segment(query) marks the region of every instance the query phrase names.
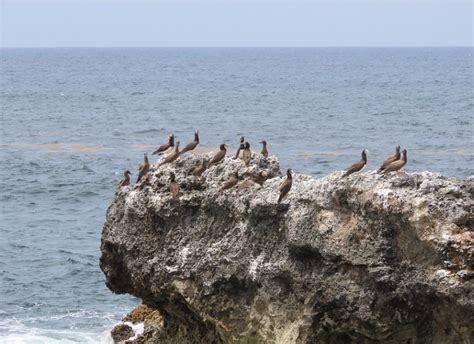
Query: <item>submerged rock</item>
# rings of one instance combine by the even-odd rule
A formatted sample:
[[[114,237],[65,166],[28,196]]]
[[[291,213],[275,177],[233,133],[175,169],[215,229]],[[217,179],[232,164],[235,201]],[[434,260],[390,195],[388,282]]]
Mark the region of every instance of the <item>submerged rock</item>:
[[[239,160],[228,159],[206,171],[200,179],[190,173],[199,159],[191,154],[182,157],[173,165],[153,166],[148,185],[142,188],[129,186],[118,191],[108,211],[102,235],[100,265],[106,276],[106,284],[113,292],[131,294],[142,299],[147,306],[159,311],[160,319],[146,337],[138,337],[140,343],[468,343],[474,342],[474,296],[473,289],[474,247],[474,179],[458,180],[431,173],[395,173],[385,176],[372,172],[355,174],[343,179],[340,171],[323,178],[295,175],[290,194],[277,206],[278,185],[283,181],[277,159],[255,157],[248,168]],[[264,168],[270,178],[261,186],[220,191],[221,184],[234,172],[254,174]],[[175,173],[181,192],[178,199],[173,200],[168,188],[170,171]]]

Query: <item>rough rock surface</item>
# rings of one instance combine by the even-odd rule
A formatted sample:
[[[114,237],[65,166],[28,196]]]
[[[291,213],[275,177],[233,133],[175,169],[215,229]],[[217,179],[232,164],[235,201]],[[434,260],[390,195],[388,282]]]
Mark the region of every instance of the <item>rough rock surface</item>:
[[[134,336],[134,332],[131,326],[124,324],[118,324],[112,329],[111,334],[112,338],[116,344],[117,343],[123,342],[130,338]]]
[[[153,166],[148,187],[130,186],[119,189],[108,211],[102,237],[100,263],[110,289],[117,293],[128,293],[141,298],[146,305],[158,310],[164,320],[140,343],[474,343],[474,218],[473,213],[474,179],[458,180],[431,173],[393,173],[386,177],[372,172],[358,173],[342,179],[340,170],[322,179],[296,174],[289,196],[278,206],[278,187],[282,180],[277,159],[254,157],[250,167],[229,158],[205,172],[202,179],[189,174],[199,159],[192,153],[171,165]],[[264,168],[272,178],[249,189],[233,188],[223,192],[218,188],[234,172],[257,171]],[[177,200],[172,198],[168,190],[169,171],[174,171],[182,192]]]

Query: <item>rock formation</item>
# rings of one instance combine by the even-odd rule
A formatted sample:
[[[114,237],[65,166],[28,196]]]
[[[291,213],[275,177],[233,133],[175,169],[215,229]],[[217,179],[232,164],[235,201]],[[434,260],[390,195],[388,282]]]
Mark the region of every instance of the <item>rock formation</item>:
[[[141,343],[472,343],[474,339],[474,201],[474,177],[466,180],[451,179],[432,173],[395,173],[385,176],[370,172],[354,174],[344,179],[339,171],[321,179],[296,174],[288,197],[279,205],[277,188],[283,179],[276,157],[254,158],[247,168],[242,161],[229,158],[206,171],[201,178],[193,177],[191,171],[200,158],[192,154],[182,157],[174,164],[151,168],[148,187],[130,186],[119,189],[108,211],[102,235],[100,265],[106,277],[107,286],[115,293],[128,293],[141,298],[160,320],[145,329],[145,333],[134,342]],[[241,176],[263,170],[271,177],[261,187],[257,184],[249,189],[218,190],[235,170]],[[168,188],[170,171],[175,173],[181,192],[178,199],[173,200]]]

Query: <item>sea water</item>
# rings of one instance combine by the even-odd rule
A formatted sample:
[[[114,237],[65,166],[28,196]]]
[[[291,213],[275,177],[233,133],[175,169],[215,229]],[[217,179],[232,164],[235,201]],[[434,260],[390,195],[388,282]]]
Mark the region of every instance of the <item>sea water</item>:
[[[367,170],[374,170],[399,145],[408,150],[407,172],[428,170],[452,177],[465,178],[473,174],[474,147],[473,136],[473,48],[362,48],[240,49],[1,49],[1,129],[0,314],[0,343],[93,343],[110,341],[107,331],[140,301],[129,295],[114,295],[106,287],[99,266],[101,228],[122,172],[129,168],[135,177],[144,152],[150,153],[173,131],[183,145],[192,140],[194,129],[200,129],[202,146],[213,147],[226,142],[235,151],[243,134],[256,152],[260,150],[258,140],[267,139],[269,152],[278,156],[283,168],[319,177],[347,167],[359,159],[363,148],[370,150]]]

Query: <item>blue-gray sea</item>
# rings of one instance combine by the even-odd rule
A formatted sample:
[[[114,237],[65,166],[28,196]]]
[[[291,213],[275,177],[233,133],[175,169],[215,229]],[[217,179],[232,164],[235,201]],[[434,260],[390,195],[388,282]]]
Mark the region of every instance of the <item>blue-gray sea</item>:
[[[292,167],[294,171],[320,177],[358,161],[362,148],[370,149],[368,169],[375,169],[399,144],[408,150],[407,172],[428,170],[463,179],[473,174],[474,147],[473,136],[474,92],[473,48],[390,48],[184,49],[1,49],[1,114],[0,343],[106,342],[109,328],[140,301],[130,296],[112,294],[106,287],[98,263],[101,230],[106,212],[124,168],[136,171],[145,151],[151,153],[155,146],[166,141],[167,132],[174,131],[183,143],[191,140],[194,129],[200,128],[202,145],[214,147],[226,142],[235,151],[240,136],[245,135],[255,149],[259,149],[257,142],[266,138],[270,152],[279,156],[283,168]]]

